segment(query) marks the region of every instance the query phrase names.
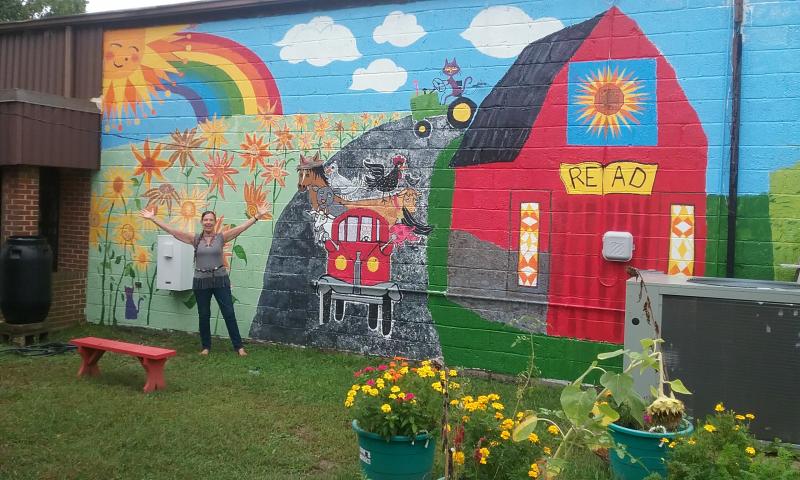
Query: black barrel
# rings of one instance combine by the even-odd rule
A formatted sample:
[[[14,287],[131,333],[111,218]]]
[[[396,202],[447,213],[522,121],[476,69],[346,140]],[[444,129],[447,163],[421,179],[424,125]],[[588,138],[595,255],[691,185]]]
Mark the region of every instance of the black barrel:
[[[52,252],[45,238],[40,236],[10,236],[0,250],[0,308],[8,324],[25,324],[41,322],[46,319],[52,300]]]

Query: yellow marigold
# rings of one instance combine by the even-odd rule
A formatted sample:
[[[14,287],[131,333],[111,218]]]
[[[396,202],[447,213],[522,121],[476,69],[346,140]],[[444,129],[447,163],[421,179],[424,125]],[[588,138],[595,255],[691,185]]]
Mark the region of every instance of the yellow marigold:
[[[485,457],[481,457],[479,463],[481,464],[485,464],[483,465],[487,464],[487,459]]]
[[[756,452],[756,450],[752,447],[746,447],[745,450],[746,453],[751,456],[755,456]]]
[[[755,415],[751,413],[748,413],[745,415],[746,419],[750,420],[754,420],[755,419]]]
[[[465,460],[465,456],[464,452],[460,451],[457,451],[453,452],[452,457],[454,463],[459,465],[463,465]]]
[[[379,393],[378,389],[372,387],[368,393],[369,395],[374,397],[378,395]]]
[[[465,403],[471,402],[475,400],[474,399],[471,395],[465,395],[467,396],[463,396],[461,400]]]
[[[482,395],[477,398],[477,402],[483,404],[488,404],[490,401],[488,396]]]
[[[431,384],[432,388],[438,392],[443,392],[443,388],[441,382],[435,382]]]
[[[691,445],[695,445],[696,443],[696,441],[695,440],[690,438],[687,442],[687,444]]]
[[[442,381],[446,380],[447,375],[446,371],[443,370],[439,372],[439,377]]]
[[[498,402],[494,402],[490,405],[496,410],[504,410],[504,406],[502,403]]]
[[[462,416],[462,422],[464,423],[468,423],[470,419],[470,417],[465,415],[466,416]]]
[[[514,426],[514,421],[511,419],[506,419],[500,424],[501,429],[508,430],[512,429]]]
[[[736,414],[735,416],[736,420],[742,421],[745,420],[746,417],[745,416],[740,414]]]
[[[379,378],[376,382],[376,385],[378,389],[382,389],[385,387],[385,383],[383,379]]]
[[[488,395],[488,401],[498,401],[500,400],[500,396],[499,395],[495,393],[492,393]]]
[[[388,398],[389,398],[393,400],[397,399],[397,395],[393,393],[388,396]]]
[[[705,431],[712,433],[716,431],[717,429],[713,425],[709,424],[705,424],[703,427]]]
[[[520,412],[516,413],[516,417],[519,421],[520,420],[524,417],[525,414],[523,412]]]
[[[664,437],[660,439],[660,444],[666,444],[670,442],[670,439],[665,437]]]
[[[550,456],[552,452],[550,448],[551,447],[543,447],[543,452],[544,454]]]
[[[391,406],[388,404],[384,404],[381,406],[381,410],[385,413],[390,413],[392,410]]]
[[[346,408],[350,408],[353,404],[354,403],[352,399],[348,397],[345,401],[344,404]]]
[[[393,393],[397,393],[401,391],[400,387],[396,386],[392,386],[390,390]]]
[[[503,420],[504,419],[504,415],[500,412],[496,412],[494,416],[495,418],[499,420]]]
[[[674,442],[670,442],[668,446],[670,448],[674,448],[677,444],[677,443],[673,441]]]
[[[547,429],[548,433],[549,433],[552,435],[558,435],[560,431],[559,428],[554,425],[550,425]]]
[[[717,412],[724,412],[725,410],[723,403],[722,404],[721,402],[717,404],[714,409]]]
[[[735,425],[734,428],[735,431],[739,431],[741,427],[739,426],[741,425]]]
[[[453,390],[456,390],[460,388],[460,384],[456,382],[451,382],[453,381],[449,382],[449,388]]]
[[[383,379],[390,381],[394,379],[394,377],[391,373],[387,371],[387,372],[383,374]]]
[[[450,401],[450,405],[453,406],[457,406],[459,404],[459,400],[455,399],[454,399]]]
[[[503,440],[507,440],[509,439],[511,435],[509,431],[507,430],[503,430],[500,435]]]
[[[528,472],[528,476],[531,478],[538,478],[540,474],[539,466],[535,463],[530,465],[530,469]]]
[[[499,442],[493,440],[488,444],[492,447],[495,447],[499,445]]]
[[[450,369],[448,373],[450,375],[448,376],[454,377],[458,376],[458,374],[457,370],[453,369]]]
[[[399,371],[399,372],[401,375],[405,375],[408,374],[409,368],[408,366],[403,366]]]
[[[528,436],[528,440],[533,443],[538,443],[540,440],[537,434],[536,433],[532,433]]]
[[[351,390],[357,391],[361,389],[360,388],[361,386],[357,384],[353,384],[351,387]]]

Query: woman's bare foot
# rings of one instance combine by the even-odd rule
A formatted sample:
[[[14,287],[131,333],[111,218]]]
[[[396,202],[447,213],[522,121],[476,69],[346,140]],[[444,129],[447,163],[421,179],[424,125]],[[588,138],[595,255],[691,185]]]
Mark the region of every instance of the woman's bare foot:
[[[208,356],[209,354],[209,350],[207,349],[203,349],[199,354],[203,356]]]
[[[237,353],[238,353],[239,356],[246,356],[248,355],[244,348],[240,348]]]

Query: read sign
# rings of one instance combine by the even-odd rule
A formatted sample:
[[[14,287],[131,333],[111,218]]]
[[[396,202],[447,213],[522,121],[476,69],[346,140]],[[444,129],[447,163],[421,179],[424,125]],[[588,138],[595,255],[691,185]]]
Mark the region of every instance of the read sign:
[[[584,162],[576,164],[561,164],[560,169],[560,176],[568,194],[587,195],[622,194],[651,195],[658,167],[659,165],[625,161],[621,161],[603,165],[597,162]]]

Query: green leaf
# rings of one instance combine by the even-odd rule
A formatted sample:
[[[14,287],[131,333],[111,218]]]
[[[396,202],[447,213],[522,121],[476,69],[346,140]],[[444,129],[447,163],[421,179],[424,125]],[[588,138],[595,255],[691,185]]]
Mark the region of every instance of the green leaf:
[[[140,184],[139,178],[133,177],[130,179],[134,186],[138,187]]]
[[[633,391],[625,401],[625,403],[628,407],[632,418],[636,421],[639,426],[643,426],[643,419],[646,408],[645,402],[643,398],[637,392]]]
[[[602,403],[597,407],[601,417],[597,420],[599,420],[602,426],[606,427],[620,418],[619,413],[615,410],[607,403]]]
[[[122,258],[123,257],[120,256],[116,257],[116,258],[114,262],[116,264],[120,264],[120,263],[122,259]]]
[[[189,297],[185,300],[183,302],[185,306],[189,309],[195,308],[194,307],[196,303],[196,299],[194,293],[192,292]]]
[[[670,385],[671,390],[676,393],[691,395],[691,393],[684,385],[681,380],[677,379],[666,383]]]
[[[536,427],[539,420],[535,414],[531,414],[526,417],[513,429],[512,434],[512,438],[514,442],[520,442],[526,440],[531,433],[533,433]]]
[[[231,296],[232,298],[232,303],[234,304],[240,301],[238,299],[235,295],[232,294]]]
[[[547,462],[545,467],[549,478],[550,477],[555,478],[559,476],[562,471],[567,465],[567,460],[560,458],[550,458]]]
[[[136,209],[141,210],[142,208],[141,204],[141,200],[138,198],[136,198],[135,201]]]
[[[640,344],[641,344],[643,350],[649,350],[655,343],[653,339],[649,338],[645,338],[640,340]]]
[[[185,174],[187,178],[190,176],[193,169],[193,166],[191,166],[187,168]]]
[[[132,264],[129,264],[127,265],[128,269],[128,274],[131,278],[135,278],[136,274],[135,269],[134,269]]]
[[[561,405],[570,422],[574,425],[582,426],[588,422],[592,411],[597,394],[594,389],[582,390],[577,385],[569,385],[562,390],[561,399]]]
[[[598,354],[597,357],[598,360],[606,360],[608,359],[617,357],[624,354],[626,350],[622,349],[620,349],[610,352],[606,352]]]
[[[246,253],[244,249],[241,245],[235,245],[233,248],[233,252],[235,253],[238,258],[242,260],[247,264],[247,257]]]
[[[658,391],[655,387],[651,386],[649,388],[651,396],[654,398],[656,398],[659,396]]]
[[[584,373],[574,381],[572,383],[573,386],[580,386],[587,375],[593,371],[596,366],[597,368],[598,362],[599,361],[593,361]]]
[[[617,401],[623,401],[631,394],[634,384],[634,379],[629,374],[617,373],[607,371],[600,377],[600,384],[609,390]]]

